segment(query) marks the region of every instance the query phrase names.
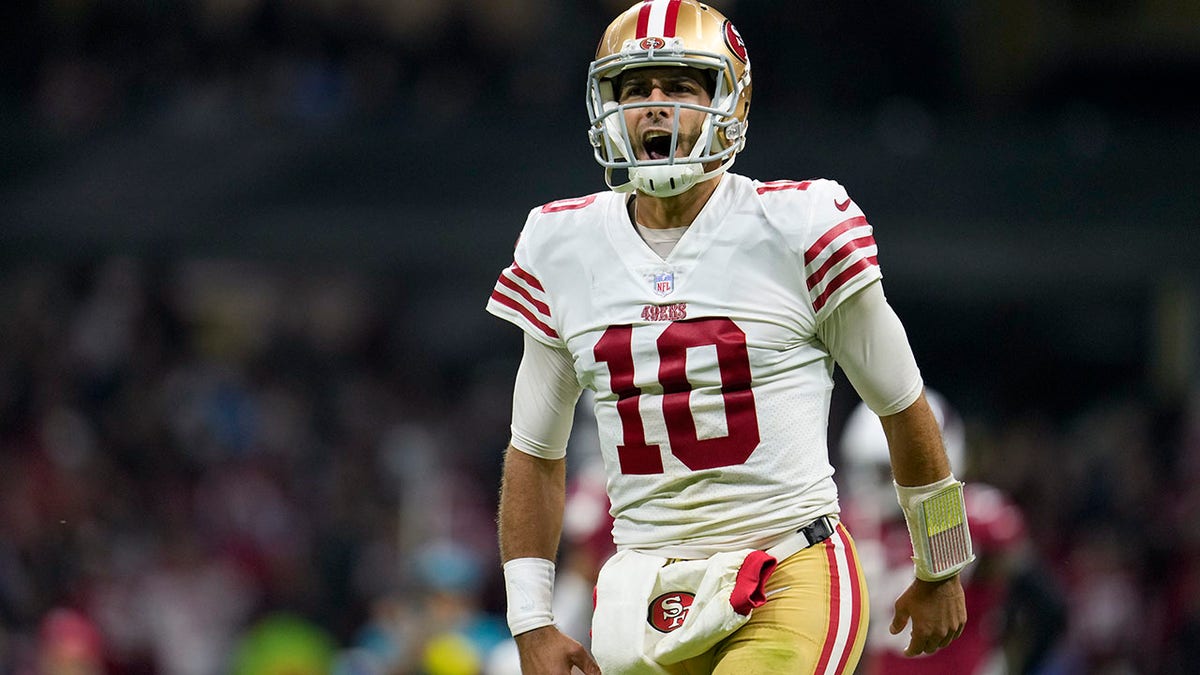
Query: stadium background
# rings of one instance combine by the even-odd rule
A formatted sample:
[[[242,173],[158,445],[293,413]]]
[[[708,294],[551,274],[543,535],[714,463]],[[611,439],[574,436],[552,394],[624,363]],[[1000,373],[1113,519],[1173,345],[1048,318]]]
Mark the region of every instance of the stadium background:
[[[57,648],[116,673],[277,673],[282,652],[292,673],[371,672],[372,658],[392,661],[394,672],[473,673],[469,643],[493,640],[500,603],[492,515],[520,337],[481,309],[530,206],[604,187],[585,140],[584,71],[599,32],[622,2],[442,0],[43,0],[5,4],[0,44],[0,673],[26,673]],[[1049,673],[1185,673],[1200,659],[1200,364],[1200,222],[1200,4],[1162,0],[825,3],[723,2],[748,43],[756,77],[749,143],[735,170],[763,179],[833,177],[845,184],[875,224],[889,296],[904,318],[927,381],[949,396],[968,422],[970,453],[964,476],[1008,489],[1025,512],[1035,544],[1067,597],[1068,621]],[[834,400],[832,434],[854,401],[844,382]],[[439,629],[465,615],[478,619],[469,635]]]

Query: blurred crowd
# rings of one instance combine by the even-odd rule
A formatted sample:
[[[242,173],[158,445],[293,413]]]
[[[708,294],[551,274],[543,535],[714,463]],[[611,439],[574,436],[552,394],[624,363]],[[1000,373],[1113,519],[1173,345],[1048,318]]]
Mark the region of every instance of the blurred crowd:
[[[324,673],[343,661],[348,672],[464,672],[455,666],[420,669],[427,641],[439,639],[473,640],[480,657],[506,634],[504,624],[482,608],[495,608],[496,559],[493,517],[497,469],[507,430],[507,394],[490,390],[487,378],[473,379],[444,399],[440,375],[409,340],[385,288],[345,274],[284,273],[250,265],[198,262],[159,267],[119,257],[92,265],[33,265],[6,272],[0,285],[0,645],[0,673]],[[94,658],[92,670],[48,667],[60,651]],[[274,643],[304,643],[271,656]],[[308,663],[286,665],[303,654]]]
[[[483,1],[479,0],[171,0],[154,3],[84,0],[15,3],[0,46],[0,79],[8,90],[0,102],[26,107],[21,112],[51,134],[69,138],[139,120],[182,132],[202,133],[226,126],[267,122],[320,127],[414,113],[418,119],[457,118],[490,100],[504,107],[535,92],[541,106],[568,98],[575,106],[582,100],[582,75],[564,66],[584,62],[609,11],[626,3],[597,0],[566,4],[544,0]],[[546,36],[552,34],[555,49],[577,46],[567,59],[545,57]]]
[[[1190,401],[1176,405],[1156,403],[1146,392],[1106,393],[1085,404],[1081,412],[1063,420],[1034,412],[981,431],[971,450],[966,480],[983,480],[1007,489],[1024,512],[1037,550],[1066,594],[1066,631],[1051,673],[1189,673],[1200,658],[1200,530],[1195,523],[1200,501],[1200,400],[1194,390]]]
[[[0,221],[0,675],[222,675],[502,675],[509,666],[493,518],[501,452],[508,439],[509,404],[520,339],[501,345],[455,319],[483,306],[492,279],[458,298],[463,281],[428,290],[417,276],[360,269],[347,259],[325,267],[196,254],[179,232],[168,256],[84,255],[66,249],[32,262],[8,245],[14,228]],[[471,130],[501,139],[506,131],[471,122],[539,111],[583,143],[583,70],[602,26],[631,0],[162,0],[33,0],[8,3],[0,31],[0,184],[56,171],[46,157],[63,147],[61,168],[91,154],[86,140],[135,127],[140,156],[156,156],[161,136],[249,138],[264,129],[299,128],[285,144],[320,129],[387,120],[440,140]],[[1156,396],[1152,386],[1106,388],[1103,373],[1085,379],[1097,391],[1066,410],[1041,408],[1036,390],[1020,410],[988,410],[985,382],[959,362],[961,380],[931,383],[967,402],[967,462],[959,477],[1002,488],[1023,512],[1033,551],[1062,597],[1066,617],[1037,673],[1059,675],[1187,674],[1200,659],[1200,385],[1188,395]],[[1085,101],[1086,119],[1104,119],[1100,107],[1130,105],[1154,119],[1193,115],[1195,94],[1180,88],[1200,52],[1200,17],[1193,2],[836,2],[809,13],[801,2],[720,3],[751,43],[757,90],[773,100],[755,115],[796,116],[880,107],[902,138],[920,134],[929,108],[999,115]],[[603,552],[603,508],[585,500],[568,514],[567,531],[581,543],[560,569],[583,594]],[[562,614],[585,639],[587,598]],[[1088,148],[1103,141],[1105,124],[1083,124],[1078,135]],[[994,355],[1010,371],[1023,366],[1017,348]],[[88,187],[101,208],[124,192]],[[833,412],[832,433],[849,406],[844,387]],[[410,236],[429,224],[415,214],[396,237]],[[92,237],[95,222],[54,223]],[[228,180],[236,211],[243,178]],[[98,251],[120,248],[97,233]],[[931,319],[909,332],[942,330]]]
[[[403,0],[167,0],[151,3],[122,0],[27,0],[8,4],[0,34],[0,112],[12,111],[53,135],[71,138],[131,122],[195,133],[265,121],[318,127],[404,115],[429,125],[532,108],[581,112],[584,66],[591,57],[599,32],[631,0]],[[1055,109],[1061,101],[1130,108],[1168,117],[1194,105],[1194,95],[1171,85],[1194,70],[1194,55],[1200,48],[1200,19],[1194,5],[1150,0],[1100,4],[1078,0],[979,0],[969,3],[847,2],[811,7],[788,2],[741,3],[727,0],[718,4],[748,38],[757,74],[780,109],[804,111],[882,106],[890,123],[914,123],[913,105],[993,117],[1021,110]],[[1146,99],[1164,85],[1175,92],[1167,105]]]
[[[211,260],[148,261],[114,258],[81,264],[32,264],[4,271],[0,285],[0,581],[0,672],[198,675],[360,673],[479,675],[506,637],[492,517],[501,450],[506,441],[512,348],[476,355],[482,365],[469,372],[448,370],[408,336],[404,290],[357,273]],[[1065,600],[1066,624],[1038,673],[1185,673],[1196,660],[1200,613],[1200,417],[1193,408],[1168,417],[1136,397],[1101,396],[1069,420],[1031,415],[995,425],[970,423],[966,480],[984,480],[1008,492],[1025,515],[1033,546]],[[568,517],[568,530],[594,533],[602,508]]]

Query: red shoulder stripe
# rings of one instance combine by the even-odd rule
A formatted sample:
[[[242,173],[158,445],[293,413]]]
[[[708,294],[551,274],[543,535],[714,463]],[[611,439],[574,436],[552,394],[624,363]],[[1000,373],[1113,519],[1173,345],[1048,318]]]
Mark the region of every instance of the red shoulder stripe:
[[[503,273],[498,279],[498,284],[515,291],[531,304],[543,315],[549,318],[551,314],[549,307],[543,302],[535,298],[524,288],[507,277]]]
[[[517,301],[494,290],[491,295],[491,299],[518,312],[533,325],[546,335],[551,338],[557,339],[559,336],[555,330],[540,320],[531,312]]]
[[[833,240],[848,230],[868,224],[865,216],[858,216],[843,221],[831,228],[826,232],[811,246],[806,251],[804,255],[804,261],[806,266],[812,262]]]
[[[856,251],[876,245],[872,235],[866,235],[846,242],[836,251],[816,270],[810,274],[806,280],[809,291],[817,286],[829,270]]]
[[[544,289],[538,279],[518,266],[515,261],[510,267],[514,275],[522,279],[532,287],[540,291],[544,292]]]
[[[824,290],[814,301],[814,311],[819,311],[828,301],[831,296],[839,289],[861,272],[872,266],[877,266],[878,264],[876,255],[870,257],[861,259],[845,269],[831,280]]]
[[[770,192],[785,190],[805,190],[810,186],[812,181],[777,180],[764,183],[755,190],[759,195]]]

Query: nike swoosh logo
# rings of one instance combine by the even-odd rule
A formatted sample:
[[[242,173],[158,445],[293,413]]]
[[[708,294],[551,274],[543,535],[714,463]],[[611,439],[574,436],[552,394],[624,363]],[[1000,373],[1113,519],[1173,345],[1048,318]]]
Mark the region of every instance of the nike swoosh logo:
[[[785,586],[783,587],[764,592],[764,597],[770,597],[778,593],[785,591],[790,590],[791,586]]]
[[[839,202],[835,199],[835,207],[840,211],[846,211],[852,200],[848,197],[843,204],[843,202]]]

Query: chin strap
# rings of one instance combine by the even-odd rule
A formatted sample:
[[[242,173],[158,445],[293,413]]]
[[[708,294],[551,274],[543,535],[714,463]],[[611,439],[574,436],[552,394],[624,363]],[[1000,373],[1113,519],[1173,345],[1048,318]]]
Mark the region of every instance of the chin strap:
[[[687,163],[642,167],[632,167],[628,169],[629,181],[620,185],[611,185],[611,170],[605,172],[610,188],[619,193],[638,191],[653,197],[663,198],[677,195],[685,192],[695,185],[716,177],[727,171],[734,164],[734,155],[728,160],[713,170],[705,172],[702,165],[698,163]]]

